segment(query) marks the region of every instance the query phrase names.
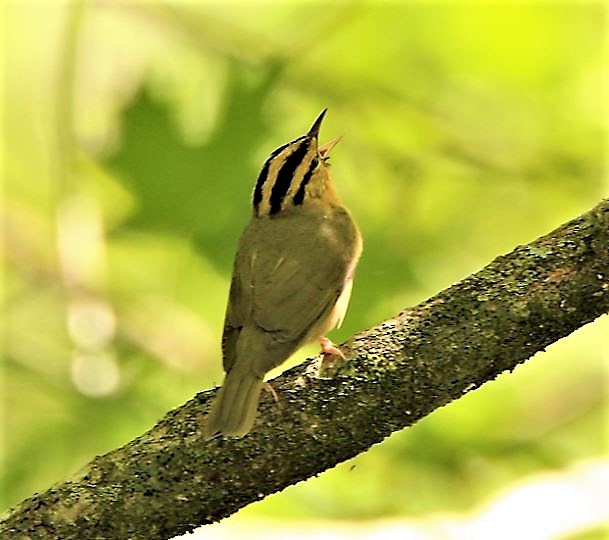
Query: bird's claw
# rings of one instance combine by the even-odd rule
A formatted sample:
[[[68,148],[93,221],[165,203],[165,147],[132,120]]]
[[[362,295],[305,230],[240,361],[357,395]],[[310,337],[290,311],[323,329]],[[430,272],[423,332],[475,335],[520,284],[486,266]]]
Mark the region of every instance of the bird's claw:
[[[276,403],[280,402],[279,401],[279,397],[277,393],[270,383],[265,381],[263,384],[263,389],[268,392],[272,395],[275,402]]]
[[[320,341],[321,348],[321,352],[324,356],[324,362],[328,358],[334,356],[338,356],[344,360],[346,358],[344,354],[330,339],[326,337],[322,337]]]

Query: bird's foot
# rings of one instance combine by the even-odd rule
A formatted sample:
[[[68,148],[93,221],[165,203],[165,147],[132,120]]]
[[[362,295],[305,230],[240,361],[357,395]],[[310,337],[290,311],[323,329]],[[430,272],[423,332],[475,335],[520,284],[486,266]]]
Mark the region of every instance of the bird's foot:
[[[321,348],[321,352],[324,356],[324,362],[333,356],[339,356],[340,358],[345,359],[345,355],[330,339],[326,337],[322,337],[320,341]]]
[[[277,393],[270,383],[265,381],[262,388],[273,396],[274,401],[277,403],[279,402],[279,397]]]
[[[345,364],[346,358],[345,354],[329,339],[323,336],[320,341],[322,357],[321,362],[318,366],[317,376],[321,378],[329,378],[333,377],[341,366]]]

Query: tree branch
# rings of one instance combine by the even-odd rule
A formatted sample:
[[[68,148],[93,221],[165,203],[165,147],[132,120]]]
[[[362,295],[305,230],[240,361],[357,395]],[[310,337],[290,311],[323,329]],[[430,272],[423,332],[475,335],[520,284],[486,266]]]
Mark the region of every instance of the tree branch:
[[[60,538],[165,539],[229,516],[242,507],[332,467],[356,455],[388,436],[520,363],[609,310],[609,200],[604,200],[592,210],[532,243],[494,260],[485,268],[416,307],[355,336],[343,346],[349,360],[318,373],[319,361],[310,360],[276,378],[272,384],[282,398],[277,405],[269,396],[263,396],[258,419],[251,434],[240,440],[215,439],[205,443],[200,434],[214,390],[199,393],[194,399],[167,414],[156,426],[128,444],[92,461],[72,479],[20,503],[0,525],[1,538]]]

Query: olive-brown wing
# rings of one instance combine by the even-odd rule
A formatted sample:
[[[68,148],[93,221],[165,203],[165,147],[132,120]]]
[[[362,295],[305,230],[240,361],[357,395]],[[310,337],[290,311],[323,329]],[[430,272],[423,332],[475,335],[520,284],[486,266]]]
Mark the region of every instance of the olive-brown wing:
[[[257,371],[267,371],[278,365],[303,344],[310,328],[321,319],[328,316],[337,300],[343,287],[349,262],[344,253],[343,240],[326,220],[309,216],[305,220],[297,217],[271,220],[252,220],[244,232],[240,242],[234,269],[223,341],[225,371],[229,370],[235,360],[237,341],[242,328],[251,324],[262,331],[260,335],[268,352],[263,357],[251,359]]]

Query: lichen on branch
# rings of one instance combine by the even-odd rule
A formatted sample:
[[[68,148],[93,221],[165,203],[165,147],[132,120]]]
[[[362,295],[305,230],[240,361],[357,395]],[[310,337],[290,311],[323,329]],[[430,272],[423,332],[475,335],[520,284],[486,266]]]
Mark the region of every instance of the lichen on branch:
[[[282,374],[272,382],[281,399],[279,403],[264,395],[252,434],[242,439],[204,441],[200,431],[215,390],[204,391],[182,406],[169,412],[156,426],[124,446],[92,460],[78,475],[18,504],[0,524],[1,538],[59,538],[166,539],[228,516],[248,504],[319,473],[368,449],[395,431],[409,426],[432,411],[518,365],[554,342],[609,311],[609,200],[603,200],[595,208],[535,241],[498,258],[483,269],[419,305],[351,338],[342,348],[348,359],[320,368],[319,360],[310,360]]]

